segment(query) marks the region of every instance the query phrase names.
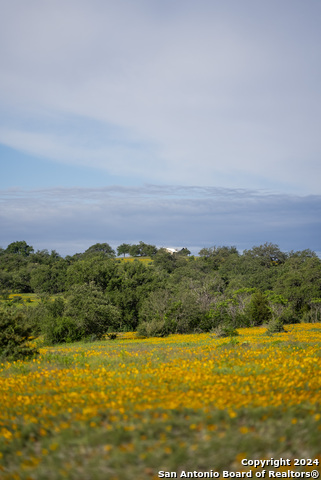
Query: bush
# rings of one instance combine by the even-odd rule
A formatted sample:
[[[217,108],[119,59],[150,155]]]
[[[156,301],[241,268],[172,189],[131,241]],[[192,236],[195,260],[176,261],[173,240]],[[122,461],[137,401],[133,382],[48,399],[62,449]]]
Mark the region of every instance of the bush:
[[[171,333],[170,328],[168,324],[165,320],[159,319],[155,319],[148,322],[146,321],[142,322],[138,325],[137,332],[139,336],[150,337],[162,337],[167,336]]]
[[[212,310],[210,310],[210,311],[206,313],[200,321],[199,326],[198,324],[198,329],[203,332],[208,332],[214,329],[218,326],[219,322],[219,318],[216,318],[213,314]]]
[[[266,333],[268,335],[272,335],[275,333],[285,332],[282,319],[278,318],[276,318],[269,323]]]
[[[271,311],[268,305],[268,300],[265,295],[261,292],[256,292],[258,293],[253,294],[250,302],[247,308],[247,314],[252,326],[262,325],[264,323],[268,323],[271,318]]]
[[[282,320],[283,324],[292,324],[299,323],[299,318],[298,314],[294,311],[292,307],[291,308],[290,306],[285,308],[278,318]]]
[[[107,335],[110,341],[111,340],[115,340],[117,338],[117,334],[115,333],[108,333]]]
[[[29,342],[29,337],[31,336],[32,332],[31,328],[25,325],[25,318],[21,313],[11,312],[7,310],[2,310],[0,313],[0,356],[1,360],[13,360],[29,358],[39,353],[36,348],[32,347]]]
[[[175,293],[165,289],[161,289],[151,293],[142,303],[139,314],[140,324],[150,324],[152,330],[157,329],[165,330],[166,334],[173,333],[187,333],[195,331],[195,329],[200,329],[199,324],[204,318],[205,314],[204,310],[197,300],[197,297],[194,292],[186,291],[179,291]],[[209,320],[207,324],[211,321]]]
[[[221,325],[212,330],[216,337],[220,338],[229,337],[234,337],[239,335],[239,333],[233,326],[227,325]]]
[[[103,335],[108,331],[118,331],[122,329],[121,316],[118,308],[111,304],[107,296],[93,285],[82,285],[72,288],[66,302],[65,311],[65,315],[72,318],[78,326],[84,337],[95,335],[99,337]]]
[[[46,321],[43,325],[43,332],[45,337],[45,341],[51,344],[64,343],[68,343],[81,340],[84,336],[84,332],[77,324],[75,320],[70,317],[66,316],[58,317],[52,317],[48,316]]]
[[[110,304],[107,296],[93,285],[77,285],[70,290],[69,294],[65,300],[60,296],[53,301],[49,300],[45,301],[41,308],[44,313],[41,322],[41,331],[45,337],[45,341],[51,344],[78,341],[82,339],[99,339],[108,331],[115,331],[120,330],[121,322],[121,317],[118,308]]]

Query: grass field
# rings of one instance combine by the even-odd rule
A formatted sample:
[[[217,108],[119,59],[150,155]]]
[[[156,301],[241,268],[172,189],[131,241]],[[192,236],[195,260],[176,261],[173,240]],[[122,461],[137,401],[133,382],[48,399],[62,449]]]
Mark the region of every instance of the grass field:
[[[229,339],[220,339],[211,334],[187,335],[173,335],[166,338],[137,339],[134,334],[124,334],[116,339],[103,342],[71,344],[57,347],[42,347],[38,358],[28,362],[0,364],[0,479],[15,479],[140,480],[162,478],[188,478],[186,472],[196,472],[192,478],[223,478],[223,470],[255,477],[261,468],[243,465],[242,460],[269,459],[272,464],[265,466],[265,478],[269,478],[269,471],[286,475],[288,470],[308,473],[320,470],[321,454],[321,324],[286,325],[287,332],[266,336],[264,328],[239,329],[240,336]],[[288,459],[290,465],[278,467],[274,459]],[[199,472],[208,472],[213,477],[202,477]],[[295,459],[300,459],[302,465],[294,466]]]

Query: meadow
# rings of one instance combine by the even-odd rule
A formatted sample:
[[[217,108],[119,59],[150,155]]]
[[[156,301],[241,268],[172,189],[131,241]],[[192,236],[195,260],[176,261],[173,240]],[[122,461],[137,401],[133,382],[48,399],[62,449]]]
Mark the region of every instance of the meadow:
[[[77,343],[48,347],[40,346],[40,355],[29,361],[6,362],[0,365],[0,478],[4,480],[56,480],[64,478],[82,480],[139,480],[165,478],[165,472],[175,472],[178,479],[182,471],[219,472],[222,477],[222,471],[256,473],[262,470],[241,464],[243,459],[289,459],[291,466],[265,465],[265,471],[286,472],[290,469],[297,472],[321,471],[321,323],[285,325],[286,332],[268,336],[264,327],[239,329],[239,337],[219,338],[211,333],[169,336],[165,338],[137,338],[135,333],[118,334],[116,339],[89,343]],[[294,466],[295,459],[303,460],[300,465]]]

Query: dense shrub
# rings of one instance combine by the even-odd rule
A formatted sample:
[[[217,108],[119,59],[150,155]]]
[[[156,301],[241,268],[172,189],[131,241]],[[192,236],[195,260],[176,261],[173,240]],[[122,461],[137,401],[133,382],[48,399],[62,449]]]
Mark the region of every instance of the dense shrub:
[[[0,310],[0,359],[3,360],[7,359],[12,360],[22,359],[31,357],[38,353],[37,349],[30,345],[30,337],[32,333],[31,328],[25,325],[25,319],[22,313],[12,312],[8,310]]]
[[[266,333],[268,335],[272,335],[275,333],[285,332],[282,319],[278,318],[276,319],[271,320],[268,326]]]
[[[49,317],[43,326],[43,333],[44,333],[46,342],[50,344],[67,343],[80,340],[85,337],[85,333],[83,329],[79,326],[75,320],[70,317],[65,316],[59,317]]]
[[[300,322],[300,318],[297,312],[296,313],[290,304],[288,307],[284,309],[282,313],[280,314],[278,318],[279,318],[282,320],[283,324],[293,324],[298,323]]]
[[[47,343],[58,343],[75,341],[89,337],[94,338],[100,338],[109,331],[120,330],[121,324],[121,317],[118,309],[110,303],[106,295],[92,284],[88,285],[77,285],[70,290],[65,301],[61,296],[52,301],[46,301],[44,315],[42,320],[41,329]]]
[[[165,328],[166,333],[186,333],[191,332],[198,328],[205,314],[201,304],[199,302],[195,292],[184,291],[170,292],[172,291],[162,289],[151,293],[142,304],[140,311],[140,323],[150,324],[149,329],[157,331],[161,329],[162,333]]]
[[[66,316],[71,317],[76,323],[81,331],[83,336],[95,335],[100,336],[104,334],[108,331],[120,331],[122,326],[121,317],[118,308],[111,304],[107,296],[93,285],[81,285],[73,288],[67,297],[64,311]]]
[[[253,294],[250,302],[247,309],[247,315],[250,321],[253,326],[261,325],[270,321],[272,315],[268,305],[268,299],[262,292],[258,292]]]
[[[159,319],[152,319],[154,320],[142,322],[138,325],[137,332],[139,336],[152,337],[162,337],[167,336],[171,333],[170,326],[165,320]]]
[[[239,332],[231,325],[221,325],[214,329],[213,333],[214,333],[216,337],[220,338],[229,337],[234,337],[239,335]]]

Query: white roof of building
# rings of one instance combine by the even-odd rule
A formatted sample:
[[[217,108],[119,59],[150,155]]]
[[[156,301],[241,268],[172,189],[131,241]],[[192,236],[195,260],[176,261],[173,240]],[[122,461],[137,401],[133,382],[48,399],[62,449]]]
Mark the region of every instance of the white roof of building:
[[[165,247],[165,250],[170,253],[177,253],[178,251],[177,249],[169,247]]]

